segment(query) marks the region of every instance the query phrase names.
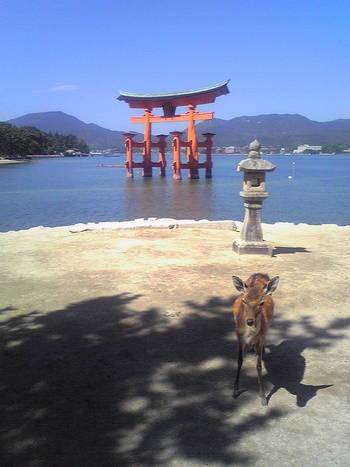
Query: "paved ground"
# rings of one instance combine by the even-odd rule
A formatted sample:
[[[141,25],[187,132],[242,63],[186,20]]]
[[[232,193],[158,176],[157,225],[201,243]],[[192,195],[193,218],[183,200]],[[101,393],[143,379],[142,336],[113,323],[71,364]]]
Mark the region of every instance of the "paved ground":
[[[0,384],[2,466],[22,467],[137,466],[346,466],[350,465],[349,353],[350,316],[349,307],[349,227],[276,224],[264,226],[265,239],[276,245],[273,258],[253,256],[238,257],[231,250],[232,241],[240,234],[229,230],[185,229],[152,229],[113,231],[90,231],[72,234],[67,228],[42,229],[0,234],[1,287],[0,318],[1,371]],[[252,272],[265,272],[282,277],[276,294],[276,316],[268,337],[269,351],[265,358],[265,383],[271,395],[267,409],[262,407],[258,398],[254,357],[250,355],[245,363],[242,384],[246,390],[236,401],[231,398],[235,363],[235,339],[230,307],[235,293],[231,284],[232,273],[246,279]]]

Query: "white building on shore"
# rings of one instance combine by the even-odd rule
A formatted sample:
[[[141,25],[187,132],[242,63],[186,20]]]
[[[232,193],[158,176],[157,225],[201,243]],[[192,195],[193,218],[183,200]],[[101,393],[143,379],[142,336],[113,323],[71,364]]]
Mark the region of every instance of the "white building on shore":
[[[297,146],[297,149],[293,150],[293,154],[314,153],[318,153],[322,151],[322,146],[314,146],[306,144],[305,144]]]

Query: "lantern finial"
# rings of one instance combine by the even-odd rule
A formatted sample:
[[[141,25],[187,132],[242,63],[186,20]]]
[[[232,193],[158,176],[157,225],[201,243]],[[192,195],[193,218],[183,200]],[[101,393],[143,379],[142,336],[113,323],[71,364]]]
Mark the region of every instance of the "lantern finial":
[[[252,158],[261,158],[260,151],[261,147],[261,143],[256,139],[250,143],[249,146],[250,151],[249,152],[249,157]]]

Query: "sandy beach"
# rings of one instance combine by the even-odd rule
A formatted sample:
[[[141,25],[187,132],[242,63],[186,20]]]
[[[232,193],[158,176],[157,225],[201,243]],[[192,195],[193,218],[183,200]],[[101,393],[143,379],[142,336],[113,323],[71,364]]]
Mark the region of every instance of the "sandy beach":
[[[0,233],[1,283],[1,393],[4,465],[165,466],[213,466],[242,465],[273,466],[349,466],[350,415],[349,410],[350,317],[349,310],[349,226],[292,224],[285,223],[263,224],[264,239],[274,245],[274,256],[237,256],[232,250],[232,242],[240,234],[229,223],[150,228],[100,229],[76,229],[74,234],[71,227],[37,228],[15,232]],[[236,344],[230,305],[237,293],[232,287],[231,274],[245,279],[254,271],[280,276],[280,284],[275,294],[276,314],[268,336],[264,365],[265,383],[270,396],[268,408],[261,407],[258,396],[254,355],[248,355],[243,367],[242,386],[246,391],[236,400],[231,398],[235,368]]]

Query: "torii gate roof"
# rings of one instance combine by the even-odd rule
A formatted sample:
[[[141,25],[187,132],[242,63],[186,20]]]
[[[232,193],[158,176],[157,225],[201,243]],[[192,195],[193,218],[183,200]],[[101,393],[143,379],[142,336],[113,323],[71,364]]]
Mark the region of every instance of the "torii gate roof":
[[[181,106],[207,104],[215,101],[216,97],[227,94],[229,93],[228,86],[229,79],[213,86],[201,89],[174,93],[158,94],[134,94],[120,91],[120,94],[117,99],[128,103],[130,108],[153,108],[162,107],[166,104],[170,104],[175,107]]]

